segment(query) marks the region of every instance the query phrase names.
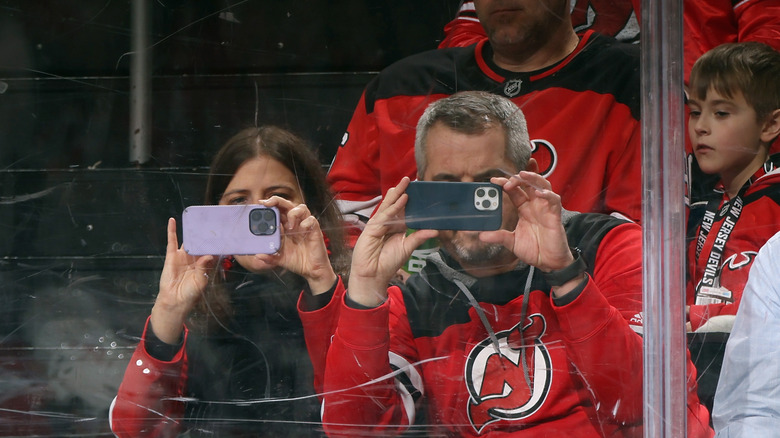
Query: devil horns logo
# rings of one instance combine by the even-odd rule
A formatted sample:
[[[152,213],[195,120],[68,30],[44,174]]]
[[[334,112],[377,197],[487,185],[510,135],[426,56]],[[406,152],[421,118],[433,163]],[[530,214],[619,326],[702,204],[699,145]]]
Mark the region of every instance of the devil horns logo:
[[[745,251],[733,254],[724,261],[723,265],[728,267],[731,271],[737,270],[752,263],[758,253],[755,251]]]
[[[521,329],[521,322],[509,330],[497,333],[498,349],[489,338],[481,342],[472,349],[466,362],[465,379],[470,395],[468,410],[469,418],[475,431],[479,433],[490,423],[500,420],[516,420],[528,417],[540,408],[548,395],[552,378],[552,369],[550,356],[544,344],[540,339],[546,330],[546,322],[542,314],[534,314],[529,317],[530,322]]]

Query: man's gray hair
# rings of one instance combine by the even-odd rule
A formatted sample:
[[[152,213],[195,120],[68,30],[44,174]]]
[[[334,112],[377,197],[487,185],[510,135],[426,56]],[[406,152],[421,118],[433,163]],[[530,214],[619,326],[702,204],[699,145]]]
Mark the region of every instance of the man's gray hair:
[[[531,155],[531,147],[524,114],[510,99],[487,92],[475,91],[462,91],[434,102],[427,107],[417,124],[415,142],[415,158],[420,179],[427,169],[426,142],[429,129],[438,122],[457,132],[470,135],[478,135],[495,126],[503,127],[506,139],[505,154],[516,167],[516,171],[525,170]]]

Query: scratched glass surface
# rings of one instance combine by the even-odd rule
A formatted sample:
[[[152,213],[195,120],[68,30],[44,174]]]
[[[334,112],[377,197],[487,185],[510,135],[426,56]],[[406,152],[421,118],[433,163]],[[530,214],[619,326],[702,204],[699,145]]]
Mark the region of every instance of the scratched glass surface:
[[[365,85],[383,68],[408,55],[436,48],[444,36],[443,26],[458,12],[459,0],[333,1],[254,0],[189,2],[180,0],[134,1],[86,0],[49,1],[1,0],[0,5],[0,327],[0,436],[112,436],[108,414],[128,365],[146,368],[146,363],[130,362],[157,294],[165,250],[167,218],[180,218],[185,207],[203,202],[209,162],[221,144],[244,127],[272,124],[284,127],[302,136],[316,151],[324,168],[331,163]],[[220,376],[190,385],[234,386],[228,391],[211,391],[228,396],[201,399],[185,393],[171,402],[187,404],[183,416],[173,418],[149,408],[146,437],[159,421],[176,425],[180,436],[321,436],[324,428],[316,415],[302,415],[302,409],[318,409],[321,394],[293,392],[284,397],[271,395],[289,382],[270,381],[264,361],[308,361],[303,346],[300,357],[279,357],[278,343],[301,344],[301,333],[279,330],[275,338],[253,338],[261,329],[240,333],[225,329],[241,356]],[[234,314],[252,327],[287,318],[289,307],[270,317],[249,296]],[[427,426],[422,414],[406,434],[434,437],[444,432]],[[697,356],[717,356],[722,343],[699,342]],[[218,361],[221,349],[199,351],[207,365]],[[585,28],[595,12],[587,7],[574,16]],[[625,39],[637,41],[636,27],[613,29]],[[134,58],[147,55],[148,65],[134,71]],[[134,87],[146,86],[150,92],[138,103]]]

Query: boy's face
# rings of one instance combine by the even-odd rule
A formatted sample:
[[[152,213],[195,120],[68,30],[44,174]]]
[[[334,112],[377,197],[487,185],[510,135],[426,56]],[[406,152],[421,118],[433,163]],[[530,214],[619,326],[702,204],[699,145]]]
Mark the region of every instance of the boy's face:
[[[758,122],[754,108],[748,104],[741,92],[736,92],[729,98],[722,96],[710,87],[705,100],[692,97],[688,103],[689,111],[688,130],[694,154],[702,171],[708,174],[718,174],[725,182],[748,175],[741,175],[747,170],[756,168],[766,160],[767,146],[762,140],[763,123]]]

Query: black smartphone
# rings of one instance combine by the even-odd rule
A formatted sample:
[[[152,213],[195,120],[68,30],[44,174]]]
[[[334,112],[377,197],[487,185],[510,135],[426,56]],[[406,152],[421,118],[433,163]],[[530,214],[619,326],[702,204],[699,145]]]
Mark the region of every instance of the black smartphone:
[[[182,214],[183,249],[188,253],[194,255],[240,255],[271,254],[280,250],[281,242],[279,222],[279,213],[277,208],[258,205],[207,205],[203,206],[188,206]]]
[[[488,182],[450,182],[428,181],[411,181],[407,189],[408,199],[405,211],[406,223],[407,227],[414,229],[460,230],[490,231],[499,229],[502,221],[502,187]]]

